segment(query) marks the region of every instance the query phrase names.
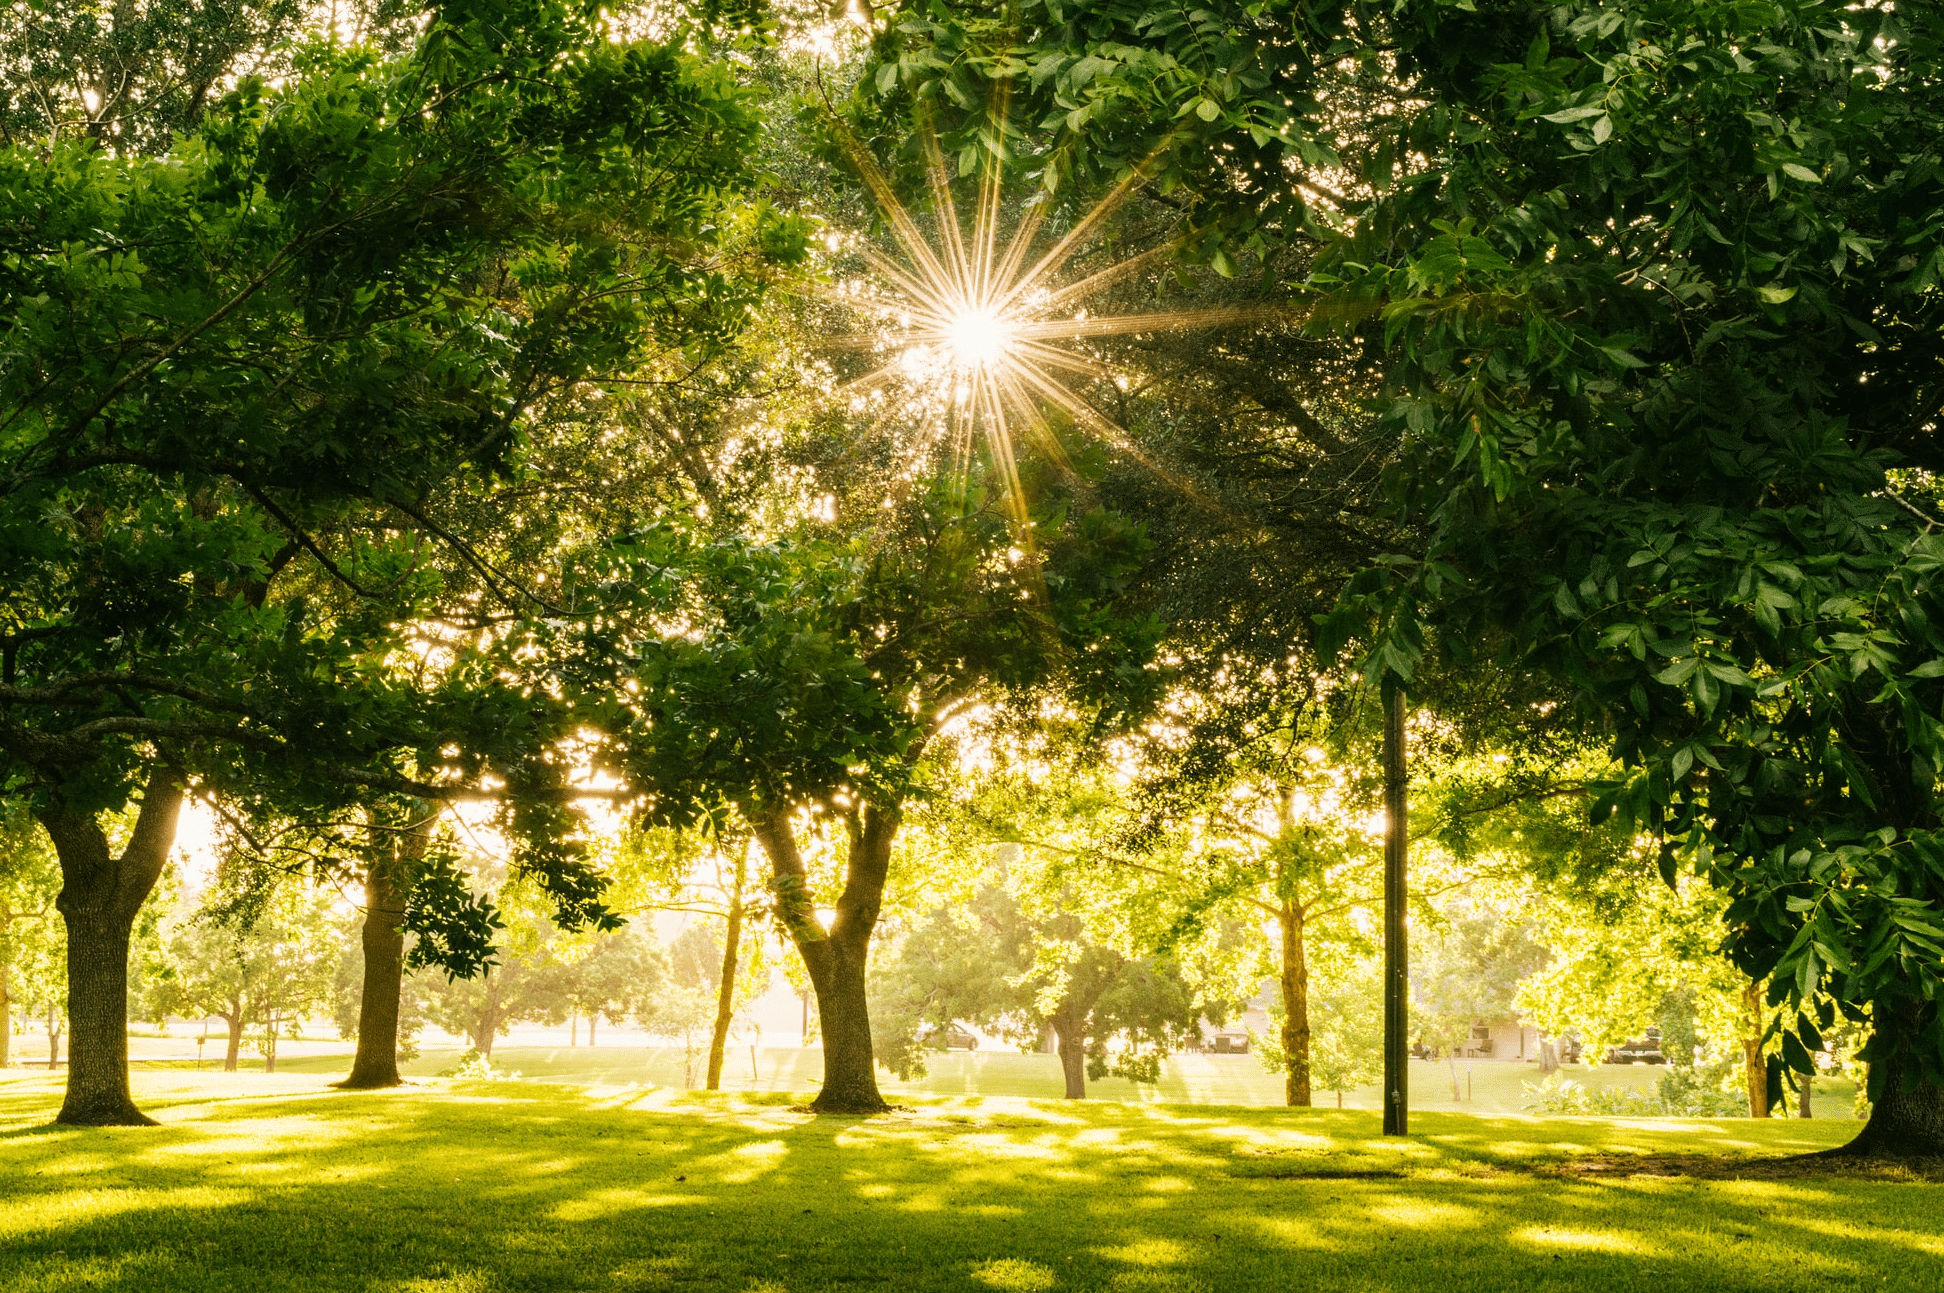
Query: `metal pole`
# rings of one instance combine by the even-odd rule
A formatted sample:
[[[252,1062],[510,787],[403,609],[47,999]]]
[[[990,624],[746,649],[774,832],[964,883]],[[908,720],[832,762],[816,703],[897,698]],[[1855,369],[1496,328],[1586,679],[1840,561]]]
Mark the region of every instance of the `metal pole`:
[[[1385,835],[1384,942],[1385,958],[1384,1135],[1408,1135],[1408,1026],[1409,986],[1406,936],[1407,776],[1404,746],[1405,695],[1401,687],[1393,686],[1386,697],[1383,747],[1386,825]]]

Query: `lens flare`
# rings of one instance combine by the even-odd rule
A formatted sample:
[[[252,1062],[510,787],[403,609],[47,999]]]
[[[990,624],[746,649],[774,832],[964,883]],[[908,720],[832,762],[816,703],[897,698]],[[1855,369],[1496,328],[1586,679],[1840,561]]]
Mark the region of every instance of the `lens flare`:
[[[1117,425],[1063,379],[1064,374],[1113,382],[1117,375],[1091,355],[1067,347],[1087,339],[1223,327],[1283,317],[1281,311],[1262,306],[1100,316],[1079,307],[1090,295],[1180,249],[1183,240],[1173,239],[1060,286],[1056,281],[1075,256],[1093,245],[1104,221],[1144,184],[1151,165],[1139,166],[1035,257],[1048,204],[1029,200],[1008,238],[1001,238],[1001,182],[995,165],[980,172],[969,229],[962,226],[953,182],[935,135],[927,123],[920,136],[926,154],[933,228],[927,233],[904,205],[868,151],[840,127],[838,136],[884,217],[898,256],[860,242],[857,247],[877,282],[831,293],[846,305],[871,309],[881,326],[839,344],[891,353],[878,368],[843,388],[858,400],[887,387],[895,392],[878,416],[880,424],[914,405],[936,411],[938,432],[963,462],[973,436],[983,437],[1018,521],[1026,521],[1014,449],[1015,430],[1024,431],[1055,463],[1071,465],[1047,415],[1056,408],[1077,427],[1109,441],[1191,494],[1200,492],[1147,459]]]

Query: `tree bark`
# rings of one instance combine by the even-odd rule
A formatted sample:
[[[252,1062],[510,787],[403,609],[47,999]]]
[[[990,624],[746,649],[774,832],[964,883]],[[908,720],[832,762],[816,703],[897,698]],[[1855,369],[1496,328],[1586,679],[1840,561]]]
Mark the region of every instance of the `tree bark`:
[[[10,1045],[12,1017],[11,1012],[12,1003],[9,992],[10,965],[0,960],[0,1069],[8,1068],[10,1060]]]
[[[1881,1068],[1880,1093],[1871,1106],[1871,1114],[1861,1133],[1845,1146],[1831,1152],[1834,1156],[1869,1158],[1944,1158],[1944,1090],[1926,1077],[1901,1046],[1889,1046],[1884,1055],[1871,1061],[1873,1080]],[[1937,1005],[1925,1002],[1912,1011],[1907,1005],[1879,1002],[1872,1008],[1880,1030],[1888,1024],[1903,1024],[1896,1031],[1905,1038],[1919,1038]],[[1892,1040],[1878,1036],[1866,1053],[1877,1051],[1879,1042]]]
[[[889,1109],[877,1086],[866,993],[866,969],[871,936],[880,911],[892,843],[901,820],[897,809],[867,804],[851,813],[845,886],[827,932],[817,919],[808,888],[808,874],[795,843],[788,806],[745,810],[771,863],[777,914],[801,956],[816,995],[825,1066],[824,1085],[810,1107],[818,1113],[873,1114]]]
[[[1758,1119],[1769,1117],[1767,1069],[1762,1050],[1762,1018],[1764,1010],[1763,988],[1761,982],[1751,980],[1743,989],[1745,1024],[1748,1030],[1743,1039],[1745,1067],[1745,1083],[1750,1117]]]
[[[227,1030],[226,1054],[224,1068],[226,1072],[238,1072],[240,1061],[240,1047],[243,1029],[240,1005],[236,1014],[218,1016],[224,1019]]]
[[[397,1062],[404,951],[404,902],[391,867],[381,860],[367,866],[365,877],[365,915],[360,936],[364,963],[357,1047],[350,1075],[335,1085],[345,1089],[379,1089],[402,1084]],[[415,830],[418,852],[423,853],[425,836]]]
[[[50,1073],[59,1065],[61,1030],[57,1007],[51,1004],[48,1006],[46,1031],[49,1045],[49,1058],[48,1065]]]
[[[1291,899],[1284,899],[1278,911],[1282,937],[1281,983],[1284,1003],[1284,1015],[1281,1038],[1285,1062],[1285,1103],[1291,1107],[1310,1107],[1312,1103],[1311,1074],[1311,1033],[1308,1012],[1304,910]]]
[[[150,769],[135,827],[120,857],[114,857],[95,813],[70,810],[57,801],[39,814],[60,860],[63,884],[55,905],[66,923],[68,942],[69,1073],[64,1101],[56,1122],[73,1125],[155,1125],[135,1106],[129,1084],[127,1030],[128,956],[134,920],[161,875],[175,836],[184,793],[175,770],[156,765]]]
[[[1065,1083],[1065,1099],[1086,1099],[1085,1033],[1084,1020],[1069,1008],[1064,1008],[1053,1016],[1051,1024],[1058,1042],[1058,1052]]]
[[[596,1026],[599,1016],[598,1011],[590,1012],[588,1023],[588,1044],[591,1049],[596,1045]]]
[[[728,1033],[733,1017],[735,986],[743,910],[743,890],[746,878],[747,852],[745,848],[738,857],[727,916],[724,949],[720,977],[717,1010],[712,1033],[707,1072],[706,1090],[719,1090]]]

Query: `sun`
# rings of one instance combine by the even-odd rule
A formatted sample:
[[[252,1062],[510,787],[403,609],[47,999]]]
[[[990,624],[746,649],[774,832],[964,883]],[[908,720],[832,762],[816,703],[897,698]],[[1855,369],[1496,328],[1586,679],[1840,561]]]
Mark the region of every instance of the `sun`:
[[[983,438],[1019,520],[1025,520],[1015,456],[1016,435],[1024,434],[1054,461],[1069,465],[1048,414],[1063,415],[1070,423],[1148,462],[1119,427],[1069,383],[1074,377],[1116,384],[1117,374],[1080,342],[1102,337],[1160,333],[1262,321],[1281,312],[1249,306],[1122,315],[1093,315],[1085,303],[1101,290],[1180,250],[1181,239],[1170,240],[1068,282],[1061,281],[1074,257],[1091,248],[1106,219],[1145,183],[1151,167],[1135,167],[1103,198],[1041,250],[1050,204],[1044,196],[1024,202],[1010,231],[1003,231],[999,168],[990,162],[979,171],[970,222],[963,221],[942,152],[929,124],[921,130],[930,189],[929,230],[922,229],[868,152],[839,124],[837,134],[884,217],[897,254],[887,254],[864,239],[853,244],[872,272],[870,280],[831,288],[829,294],[875,318],[875,325],[837,344],[879,353],[880,366],[842,389],[860,411],[875,405],[879,423],[917,409],[963,463],[973,438]]]
[[[968,307],[951,316],[947,325],[947,347],[954,361],[960,368],[978,370],[996,368],[1006,360],[1012,337],[1010,322],[989,308]]]

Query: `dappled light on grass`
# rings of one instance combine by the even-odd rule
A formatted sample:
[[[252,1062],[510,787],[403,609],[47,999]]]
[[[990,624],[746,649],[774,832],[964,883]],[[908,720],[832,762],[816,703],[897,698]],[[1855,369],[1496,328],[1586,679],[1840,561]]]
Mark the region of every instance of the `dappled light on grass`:
[[[1801,1286],[1944,1290],[1936,1259],[1944,1207],[1934,1186],[1834,1175],[1786,1180],[1571,1174],[1573,1162],[1712,1154],[1728,1175],[1750,1156],[1841,1143],[1845,1123],[1635,1125],[1423,1115],[1421,1138],[1384,1140],[1374,1114],[939,1098],[878,1118],[814,1118],[781,1099],[575,1089],[538,1083],[445,1083],[370,1094],[264,1084],[259,1075],[138,1074],[162,1128],[47,1131],[57,1085],[44,1077],[0,1078],[0,1293],[95,1287],[161,1293],[218,1288],[358,1289],[686,1289],[799,1293],[867,1285],[905,1290],[1353,1290],[1453,1285],[1528,1290],[1618,1288],[1772,1290]]]

